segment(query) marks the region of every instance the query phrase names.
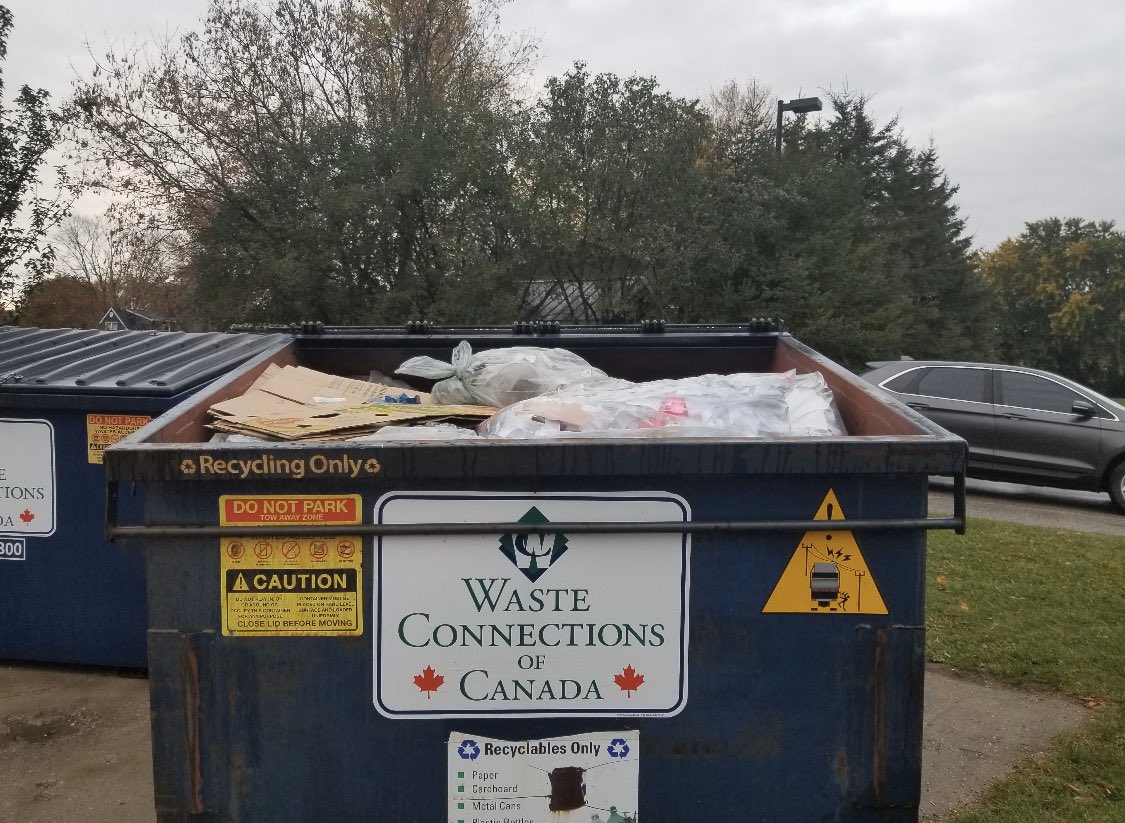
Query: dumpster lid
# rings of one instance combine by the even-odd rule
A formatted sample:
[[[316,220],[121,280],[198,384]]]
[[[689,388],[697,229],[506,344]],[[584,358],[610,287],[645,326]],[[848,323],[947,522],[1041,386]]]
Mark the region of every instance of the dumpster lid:
[[[2,325],[0,329],[0,393],[119,394],[133,396],[171,396],[200,385],[221,375],[262,352],[281,345],[287,338],[282,334],[207,333],[20,328]]]

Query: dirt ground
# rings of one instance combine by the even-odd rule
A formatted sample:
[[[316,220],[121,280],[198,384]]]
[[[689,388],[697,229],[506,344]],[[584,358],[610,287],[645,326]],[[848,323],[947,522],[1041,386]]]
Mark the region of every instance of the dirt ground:
[[[153,812],[147,680],[101,671],[0,663],[0,820],[15,823],[154,823]],[[1072,703],[962,679],[948,671],[933,667],[927,673],[924,728],[922,820],[933,820],[967,803],[988,783],[1008,772],[1016,762],[1044,750],[1056,734],[1081,722],[1084,709]]]
[[[102,671],[0,664],[0,820],[23,823],[151,823],[155,820],[153,804],[147,680]]]

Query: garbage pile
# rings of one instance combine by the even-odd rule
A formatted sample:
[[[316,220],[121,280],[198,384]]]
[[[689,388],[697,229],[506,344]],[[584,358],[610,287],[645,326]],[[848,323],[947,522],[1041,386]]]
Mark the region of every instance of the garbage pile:
[[[707,374],[698,377],[640,383],[618,380],[567,387],[549,394],[522,401],[497,412],[477,428],[481,435],[502,438],[536,438],[566,436],[629,437],[761,437],[836,435],[845,433],[828,388],[820,374],[797,375],[792,371],[779,374],[751,373],[724,375]]]
[[[301,367],[269,367],[245,394],[212,406],[209,425],[223,438],[304,441],[382,442],[391,440],[432,441],[479,439],[840,436],[846,434],[830,390],[821,374],[769,373],[709,374],[688,378],[637,383],[609,376],[573,352],[557,348],[513,347],[493,349],[474,354],[468,342],[460,342],[448,364],[430,357],[412,357],[399,366],[396,375],[437,381],[429,393],[413,389],[410,383],[373,373],[373,382],[334,376]]]

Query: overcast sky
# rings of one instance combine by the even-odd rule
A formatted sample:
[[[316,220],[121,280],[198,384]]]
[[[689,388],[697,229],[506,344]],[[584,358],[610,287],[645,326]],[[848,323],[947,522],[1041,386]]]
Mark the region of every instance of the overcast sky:
[[[730,78],[755,78],[784,99],[846,87],[874,96],[872,109],[881,120],[899,115],[902,128],[917,147],[933,139],[948,175],[960,188],[958,203],[978,246],[986,248],[1020,232],[1025,222],[1051,216],[1112,219],[1125,229],[1125,117],[1120,101],[1125,65],[1125,2],[1118,0],[615,0],[514,0],[503,16],[504,27],[534,32],[540,39],[538,79],[565,71],[574,60],[585,60],[592,71],[653,75],[674,94],[703,97]],[[87,67],[83,41],[126,41],[191,27],[207,7],[204,0],[5,0],[15,17],[5,75],[9,100],[18,84],[26,82],[64,96],[75,68]]]

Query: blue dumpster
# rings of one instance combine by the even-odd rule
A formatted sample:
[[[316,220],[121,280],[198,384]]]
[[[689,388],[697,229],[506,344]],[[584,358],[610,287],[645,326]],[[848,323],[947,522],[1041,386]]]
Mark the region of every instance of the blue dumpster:
[[[534,823],[582,821],[914,821],[918,817],[924,664],[924,577],[926,532],[964,526],[965,443],[881,394],[790,336],[769,326],[671,327],[597,329],[519,326],[513,330],[315,329],[257,358],[108,452],[109,484],[143,492],[144,515],[112,518],[111,534],[144,547],[149,585],[149,650],[157,813],[161,821],[385,820]],[[271,364],[296,364],[345,376],[393,372],[402,359],[423,353],[444,359],[460,339],[482,348],[528,344],[565,347],[615,376],[637,380],[733,372],[820,372],[831,387],[849,434],[818,438],[579,439],[429,442],[208,443],[202,420],[209,405],[238,395]],[[954,517],[928,518],[927,487],[931,474],[954,477]]]
[[[144,562],[138,547],[109,543],[104,536],[105,488],[103,449],[172,407],[210,381],[279,342],[280,336],[62,330],[4,327],[0,329],[0,659],[138,667],[146,666]],[[124,502],[129,512],[140,513],[139,498]]]

